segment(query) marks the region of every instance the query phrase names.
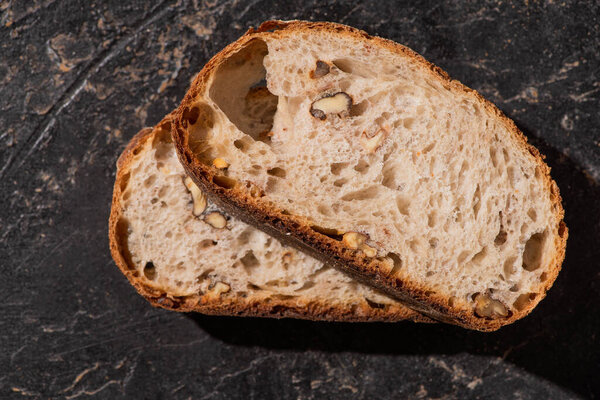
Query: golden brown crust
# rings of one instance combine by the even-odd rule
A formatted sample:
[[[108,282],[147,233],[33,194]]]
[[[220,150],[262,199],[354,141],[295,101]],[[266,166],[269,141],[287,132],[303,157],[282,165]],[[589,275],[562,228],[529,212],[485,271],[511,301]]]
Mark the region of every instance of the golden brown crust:
[[[246,34],[213,57],[196,77],[175,115],[172,133],[179,157],[187,172],[204,191],[228,212],[289,244],[294,246],[352,275],[357,279],[378,288],[399,299],[412,308],[435,319],[482,331],[493,331],[529,314],[552,285],[560,270],[564,256],[568,231],[563,221],[564,213],[557,185],[550,177],[550,170],[537,149],[528,143],[526,138],[513,122],[494,105],[485,99],[477,92],[450,78],[447,73],[407,47],[386,39],[371,36],[365,32],[346,26],[329,22],[279,21],[267,21],[256,29],[249,29]],[[302,217],[287,215],[250,195],[248,190],[238,186],[229,190],[212,182],[216,172],[198,160],[188,145],[185,115],[193,106],[198,96],[204,93],[208,81],[218,66],[231,55],[239,50],[250,41],[263,35],[287,35],[318,30],[349,37],[368,46],[384,48],[396,53],[405,55],[452,91],[465,93],[478,101],[490,113],[506,126],[519,147],[527,151],[542,172],[545,187],[551,198],[556,219],[555,252],[544,290],[527,307],[502,319],[482,319],[471,310],[453,308],[448,303],[448,299],[440,295],[431,295],[430,288],[418,286],[411,282],[388,276],[382,263],[365,258],[360,252],[352,252],[333,239],[313,231]]]
[[[223,297],[206,295],[174,296],[158,288],[150,286],[140,277],[132,261],[126,244],[127,228],[121,217],[123,212],[121,195],[127,184],[132,160],[141,151],[148,140],[153,140],[157,134],[169,133],[171,114],[166,117],[154,128],[145,128],[133,137],[117,161],[117,174],[114,187],[109,226],[109,238],[111,254],[118,267],[140,294],[154,306],[182,312],[198,312],[214,315],[249,316],[282,318],[286,317],[313,320],[359,322],[375,321],[390,322],[409,320],[416,322],[435,322],[430,319],[415,312],[399,304],[380,308],[373,308],[364,304],[345,307],[331,305],[324,301],[295,300],[246,298],[231,296]]]

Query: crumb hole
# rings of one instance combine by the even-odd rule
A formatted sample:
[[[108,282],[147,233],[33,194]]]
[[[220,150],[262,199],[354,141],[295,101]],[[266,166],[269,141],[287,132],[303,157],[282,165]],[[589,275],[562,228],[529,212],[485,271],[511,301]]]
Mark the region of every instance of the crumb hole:
[[[386,307],[386,305],[378,303],[369,299],[365,297],[365,299],[367,303],[369,306],[370,307],[374,309],[385,309]]]
[[[534,223],[537,219],[537,214],[535,210],[536,209],[529,209],[528,213],[527,214]]]
[[[331,238],[335,240],[340,241],[342,240],[343,235],[339,234],[337,230],[337,229],[326,228],[315,225],[312,225],[310,228],[316,232]]]
[[[154,280],[156,277],[156,269],[153,263],[153,262],[150,261],[146,263],[144,267],[143,272],[146,278],[150,280]]]
[[[353,104],[351,107],[350,112],[350,116],[354,117],[359,116],[365,113],[368,107],[367,101],[366,100],[357,104]]]
[[[249,271],[255,267],[259,266],[259,262],[252,250],[248,250],[245,255],[241,258],[240,257],[240,261],[245,269]]]
[[[144,184],[145,187],[148,188],[150,187],[156,182],[157,178],[155,174],[151,174],[148,178],[145,179]]]
[[[348,193],[340,198],[344,201],[352,201],[356,200],[361,201],[366,200],[373,199],[377,197],[379,193],[379,186],[371,186],[361,190]]]
[[[529,240],[526,242],[525,247],[523,254],[523,262],[522,266],[525,270],[529,271],[533,271],[537,269],[541,266],[542,256],[546,235],[545,231],[541,233],[537,233],[531,236]]]
[[[534,293],[524,293],[526,294],[522,294],[514,301],[513,306],[516,310],[521,311],[527,307],[532,301],[534,301],[538,294]]]
[[[343,72],[350,74],[353,72],[353,64],[352,60],[348,59],[342,59],[344,58],[340,59],[332,60],[332,64],[336,66],[337,68]]]
[[[267,170],[267,173],[270,175],[275,176],[281,178],[285,178],[286,176],[286,172],[284,169],[277,167]]]
[[[397,273],[401,268],[403,263],[401,257],[396,253],[391,252],[386,256],[391,259],[393,263],[393,267],[391,273],[390,271],[390,276],[395,276]]]
[[[335,175],[340,175],[341,171],[348,166],[348,163],[346,162],[343,162],[339,163],[332,163],[330,166],[331,173]]]
[[[400,213],[404,215],[409,215],[410,199],[409,197],[405,196],[397,196],[396,198],[396,202],[397,208]]]
[[[360,159],[357,164],[353,167],[354,170],[362,174],[366,173],[368,170],[370,165],[364,159]]]
[[[233,179],[225,176],[219,175],[214,175],[212,179],[213,183],[220,187],[224,188],[225,189],[231,189],[235,187],[237,182]]]

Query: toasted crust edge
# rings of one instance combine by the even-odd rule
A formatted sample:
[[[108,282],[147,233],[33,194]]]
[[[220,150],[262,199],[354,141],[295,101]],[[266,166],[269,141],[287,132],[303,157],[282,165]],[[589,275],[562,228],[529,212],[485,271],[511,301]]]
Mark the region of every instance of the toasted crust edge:
[[[529,144],[526,137],[504,113],[474,90],[451,78],[447,73],[407,47],[386,39],[374,37],[363,31],[343,25],[326,22],[280,21],[267,21],[256,29],[250,29],[241,38],[229,45],[211,59],[196,77],[175,115],[172,133],[179,157],[187,172],[202,189],[218,204],[232,214],[289,244],[354,275],[356,279],[374,286],[399,299],[412,308],[435,319],[482,331],[493,331],[528,315],[543,298],[557,277],[564,259],[568,230],[564,222],[564,212],[558,187],[550,176],[550,169],[543,161],[543,157],[536,148]],[[554,254],[547,272],[548,276],[544,288],[526,308],[502,319],[485,319],[477,317],[473,312],[448,307],[447,299],[440,295],[427,296],[428,288],[418,287],[410,282],[387,276],[379,271],[380,266],[348,251],[332,239],[313,231],[304,225],[301,217],[285,215],[258,202],[244,191],[237,189],[224,189],[213,183],[214,171],[197,160],[188,146],[186,133],[182,117],[186,109],[192,106],[198,95],[203,92],[210,76],[223,61],[254,38],[267,32],[273,33],[306,31],[319,30],[350,36],[355,39],[364,41],[373,46],[379,46],[407,56],[451,90],[465,93],[478,101],[488,111],[504,124],[518,145],[530,154],[543,173],[545,188],[550,194],[557,223],[554,239]]]
[[[117,266],[137,292],[154,306],[181,312],[198,312],[211,315],[246,316],[280,318],[293,318],[311,320],[350,322],[393,322],[405,320],[411,320],[415,322],[433,323],[434,321],[401,305],[393,305],[380,310],[360,304],[355,310],[330,305],[325,302],[305,301],[306,308],[287,300],[277,300],[267,303],[260,300],[250,300],[237,297],[230,299],[223,299],[209,294],[185,296],[175,296],[145,283],[140,278],[132,262],[126,246],[126,232],[122,232],[118,225],[124,210],[120,201],[123,186],[127,183],[132,161],[148,140],[153,140],[156,134],[167,126],[173,114],[169,114],[154,128],[144,128],[133,137],[117,161],[117,173],[114,186],[109,225],[109,240],[111,254]]]

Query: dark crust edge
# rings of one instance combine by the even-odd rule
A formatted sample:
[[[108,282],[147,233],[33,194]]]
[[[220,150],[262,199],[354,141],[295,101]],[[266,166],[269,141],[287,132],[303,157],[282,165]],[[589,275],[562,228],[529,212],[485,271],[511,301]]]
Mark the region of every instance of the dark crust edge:
[[[118,226],[123,210],[120,200],[123,186],[127,183],[129,177],[131,162],[142,149],[146,142],[153,139],[162,129],[168,132],[171,114],[163,119],[155,128],[144,128],[133,137],[117,161],[117,169],[109,221],[109,240],[111,254],[117,266],[137,292],[154,306],[181,312],[198,312],[211,315],[245,316],[279,318],[293,318],[311,320],[349,322],[391,322],[410,320],[414,322],[431,323],[436,322],[429,318],[419,314],[400,304],[388,306],[379,310],[364,304],[357,304],[354,310],[350,307],[333,306],[324,301],[305,301],[305,307],[288,300],[276,299],[266,303],[263,298],[245,298],[229,296],[225,298],[208,293],[203,295],[177,296],[146,283],[136,270],[126,246],[127,233],[122,231]]]
[[[448,74],[440,68],[430,63],[411,49],[389,40],[372,36],[363,31],[340,24],[325,22],[281,21],[267,21],[256,29],[249,29],[246,34],[213,57],[195,78],[175,115],[172,134],[179,157],[186,171],[203,190],[219,205],[236,217],[323,261],[351,274],[358,280],[375,287],[397,298],[410,307],[437,320],[481,331],[494,331],[529,314],[542,299],[557,277],[564,259],[568,230],[563,220],[564,212],[558,187],[550,176],[550,169],[537,149],[528,143],[527,139],[511,120],[501,111],[477,92],[450,78]],[[546,272],[548,277],[535,299],[524,309],[512,313],[509,317],[500,319],[487,319],[476,316],[474,310],[448,306],[448,299],[441,295],[427,295],[431,288],[420,287],[410,281],[388,276],[379,270],[384,266],[346,249],[334,240],[311,230],[303,217],[285,215],[271,205],[255,200],[247,191],[237,188],[226,190],[213,183],[214,169],[202,164],[188,147],[186,127],[183,120],[184,111],[193,106],[199,95],[204,93],[206,85],[214,72],[223,61],[253,39],[266,35],[281,35],[315,30],[348,36],[368,46],[378,46],[408,57],[451,91],[465,93],[476,100],[510,132],[512,138],[541,170],[545,187],[551,198],[556,224],[553,234],[555,250]]]

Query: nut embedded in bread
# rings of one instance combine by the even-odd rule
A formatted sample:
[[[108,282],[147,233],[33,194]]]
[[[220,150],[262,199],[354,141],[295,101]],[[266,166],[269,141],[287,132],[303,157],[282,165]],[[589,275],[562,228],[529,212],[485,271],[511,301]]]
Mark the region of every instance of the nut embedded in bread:
[[[243,219],[348,272],[356,274],[423,313],[473,329],[493,330],[526,316],[544,296],[556,277],[563,259],[567,235],[559,193],[544,161],[511,121],[476,92],[458,83],[408,48],[342,25],[323,23],[273,21],[251,31],[216,55],[197,76],[175,117],[174,139],[184,166],[197,182]],[[337,235],[327,235],[326,231],[363,232],[375,247],[379,257],[368,257],[364,252],[349,250]],[[244,111],[252,109],[247,93],[262,84],[273,104],[272,114],[259,116]],[[231,162],[226,171],[217,177],[209,163],[218,156]],[[261,197],[252,197],[246,187],[260,187]],[[259,140],[258,130],[270,132],[269,141]],[[486,294],[490,300],[485,305],[477,294]],[[268,173],[275,169],[285,172],[284,177]],[[222,185],[223,179],[236,185]],[[330,67],[326,74],[322,62]]]
[[[185,173],[177,158],[170,136],[170,120],[169,116],[152,130],[144,130],[134,138],[120,159],[113,199],[109,229],[112,255],[119,267],[141,294],[155,305],[181,311],[197,311],[209,314],[291,317],[320,320],[359,321],[396,321],[406,319],[425,322],[432,321],[403,306],[396,301],[291,248],[286,247],[271,237],[233,218],[227,219],[225,213],[208,202],[205,196]]]

